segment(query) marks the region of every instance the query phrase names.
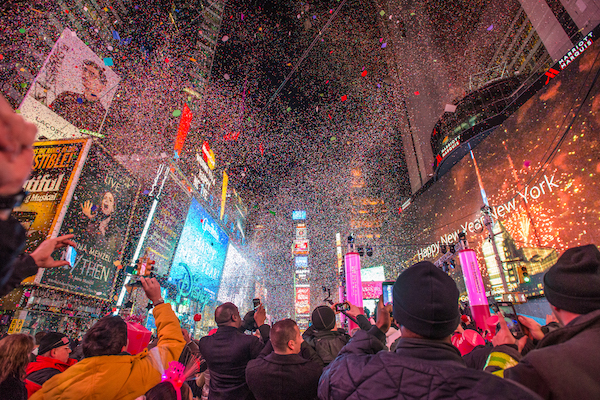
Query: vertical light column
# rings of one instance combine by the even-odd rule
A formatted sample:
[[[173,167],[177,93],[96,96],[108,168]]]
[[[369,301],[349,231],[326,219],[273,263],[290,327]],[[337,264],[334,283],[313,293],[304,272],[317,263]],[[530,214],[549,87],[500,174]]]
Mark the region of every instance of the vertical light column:
[[[488,302],[476,254],[475,250],[469,249],[465,249],[458,252],[459,257],[466,287],[473,318],[478,327],[483,330],[487,329],[486,321],[490,316]]]

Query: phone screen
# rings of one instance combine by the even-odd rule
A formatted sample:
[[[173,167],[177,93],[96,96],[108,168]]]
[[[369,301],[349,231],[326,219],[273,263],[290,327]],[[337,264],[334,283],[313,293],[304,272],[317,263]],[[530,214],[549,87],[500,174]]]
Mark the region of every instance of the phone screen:
[[[383,282],[382,284],[383,300],[384,305],[388,304],[393,303],[393,286],[395,282],[391,281],[392,282]]]
[[[335,308],[337,312],[348,311],[350,310],[350,306],[348,303],[344,302],[345,303],[337,303],[335,306]]]
[[[260,298],[254,298],[253,301],[253,307],[255,310],[259,307],[261,303]]]
[[[77,253],[75,248],[71,246],[67,246],[67,247],[64,253],[64,260],[68,261],[69,262],[71,267],[75,265],[75,261],[76,259]]]
[[[520,337],[524,334],[521,328],[516,311],[512,303],[508,302],[498,302],[495,307],[503,314],[508,327],[511,332],[516,337]]]

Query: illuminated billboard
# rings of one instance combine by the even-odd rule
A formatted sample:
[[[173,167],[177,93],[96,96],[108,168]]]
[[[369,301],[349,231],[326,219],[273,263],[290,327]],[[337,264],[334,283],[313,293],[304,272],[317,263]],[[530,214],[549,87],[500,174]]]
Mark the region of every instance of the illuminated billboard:
[[[296,293],[295,294],[295,311],[297,315],[302,314],[310,314],[310,286],[296,286],[295,289]]]
[[[309,254],[309,240],[307,239],[301,240],[295,239],[293,245],[293,254],[298,255],[305,255]]]
[[[133,176],[101,147],[97,145],[92,145],[79,176],[73,195],[66,211],[59,235],[74,233],[77,246],[77,256],[75,264],[69,267],[45,269],[39,283],[87,295],[96,296],[107,300],[111,297],[113,281],[129,229],[129,225],[139,187]]]
[[[163,277],[168,275],[169,271],[175,252],[178,240],[181,234],[191,200],[189,196],[174,180],[173,176],[169,174],[162,190],[161,195],[147,233],[142,249],[142,254],[147,250],[148,254],[155,262],[153,272],[158,276]]]
[[[398,236],[408,243],[420,243],[420,245],[398,247],[405,266],[424,259],[434,260],[441,257],[443,246],[458,242],[458,232],[465,231],[471,248],[475,249],[488,292],[491,287],[498,288],[501,280],[493,246],[497,248],[510,289],[524,291],[530,294],[543,294],[542,275],[556,260],[559,254],[569,247],[600,242],[600,188],[598,182],[600,167],[598,160],[600,117],[599,86],[592,78],[600,67],[594,61],[599,53],[598,44],[593,44],[558,75],[549,80],[548,84],[528,101],[472,151],[474,155],[465,157],[421,196],[417,196],[401,215]],[[489,241],[481,210],[485,198],[489,201],[493,223],[494,242]],[[522,274],[523,269],[532,277],[530,283],[524,280]]]
[[[306,211],[293,211],[292,214],[292,219],[295,220],[306,220]]]
[[[228,249],[217,299],[219,303],[230,302],[235,304],[241,311],[250,309],[251,305],[251,300],[254,294],[254,286],[255,278],[253,265],[230,243]]]
[[[104,121],[121,78],[106,65],[106,61],[101,59],[72,31],[67,28],[61,34],[41,68],[19,109],[23,116],[38,127],[38,138],[45,139],[71,138],[80,136],[80,128],[91,134],[98,133]]]
[[[178,303],[185,299],[196,301],[201,309],[208,304],[216,301],[227,252],[228,236],[197,201],[193,198],[179,241],[169,276],[168,281],[176,287],[176,296],[175,301]]]
[[[28,193],[21,205],[13,210],[12,215],[18,219],[26,229],[27,238],[25,251],[31,252],[51,234],[58,221],[59,213],[66,201],[66,195],[72,184],[73,177],[84,151],[85,139],[74,140],[37,142],[33,145],[34,161],[31,176],[24,184],[24,188]]]

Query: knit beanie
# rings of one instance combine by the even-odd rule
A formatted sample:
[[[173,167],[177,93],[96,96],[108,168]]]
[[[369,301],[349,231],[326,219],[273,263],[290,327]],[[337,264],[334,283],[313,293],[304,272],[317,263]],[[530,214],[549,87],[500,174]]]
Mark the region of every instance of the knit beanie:
[[[39,355],[43,355],[53,349],[66,345],[70,344],[68,337],[64,334],[56,332],[48,332],[41,338],[38,353]]]
[[[330,307],[324,306],[317,306],[312,313],[311,320],[315,330],[321,331],[325,331],[330,330],[334,328],[336,322],[335,313]]]
[[[577,314],[585,314],[600,309],[600,252],[594,244],[570,248],[560,256],[555,265],[548,270],[544,277],[544,288],[546,297],[549,303],[558,308]]]
[[[445,338],[454,332],[460,322],[460,315],[458,303],[459,292],[453,279],[429,261],[424,261],[413,265],[400,274],[393,287],[393,311],[394,319],[411,331],[426,338],[435,339]]]

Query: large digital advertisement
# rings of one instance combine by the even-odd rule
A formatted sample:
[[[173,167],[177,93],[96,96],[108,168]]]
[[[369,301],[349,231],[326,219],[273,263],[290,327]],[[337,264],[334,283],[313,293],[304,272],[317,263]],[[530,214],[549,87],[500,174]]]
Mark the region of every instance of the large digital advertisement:
[[[57,221],[58,214],[64,204],[66,194],[69,190],[76,170],[81,158],[86,140],[69,140],[65,141],[35,142],[33,150],[34,154],[34,161],[31,176],[24,184],[24,188],[28,193],[21,205],[13,210],[13,216],[17,218],[27,230],[26,252],[31,252],[50,235]]]
[[[254,292],[255,273],[253,265],[243,257],[241,253],[230,243],[228,249],[222,276],[221,283],[217,299],[219,303],[231,302],[239,308],[241,313],[245,310],[250,310],[251,306],[251,302]]]
[[[170,283],[176,286],[176,302],[180,304],[184,298],[198,303],[200,311],[208,304],[216,301],[227,252],[228,238],[226,234],[199,203],[194,199],[191,204],[188,213],[175,254],[168,279]]]
[[[80,129],[92,134],[99,132],[116,91],[121,78],[107,66],[112,63],[111,58],[101,59],[71,30],[65,29],[48,56],[19,109],[23,116],[38,126],[38,138],[43,139],[71,138],[81,136]]]
[[[147,235],[142,249],[142,253],[147,250],[149,257],[155,261],[153,272],[158,276],[162,277],[167,276],[176,250],[178,240],[183,228],[185,219],[191,200],[189,194],[184,192],[175,182],[173,176],[169,174],[165,181],[155,213],[149,227]]]
[[[128,231],[130,221],[138,190],[137,182],[130,173],[99,146],[93,144],[84,165],[60,230],[60,235],[72,233],[77,244],[76,263],[70,267],[56,268],[45,270],[40,283],[72,291],[78,293],[109,299],[111,295],[114,276],[117,268],[114,262],[119,261]]]
[[[473,156],[468,155],[403,211],[398,236],[405,267],[423,259],[436,260],[457,241],[459,232],[466,232],[469,246],[475,250],[488,290],[501,291],[500,272],[494,249],[495,244],[510,289],[523,291],[529,294],[543,294],[541,280],[544,272],[554,264],[559,254],[569,247],[600,242],[600,189],[599,185],[600,163],[600,102],[598,77],[600,73],[600,48],[595,44],[562,71],[548,80],[547,85],[473,150]],[[487,200],[491,209],[493,242],[481,211]]]

